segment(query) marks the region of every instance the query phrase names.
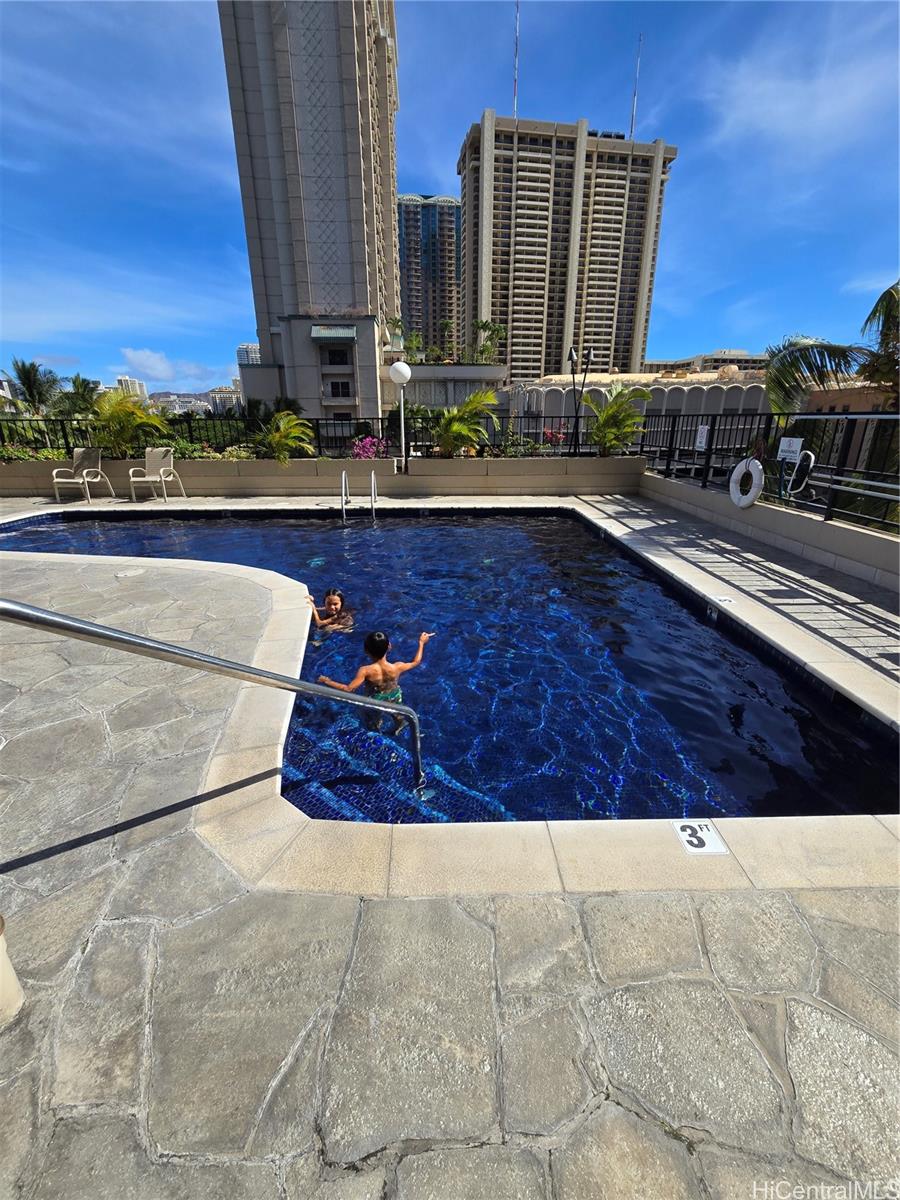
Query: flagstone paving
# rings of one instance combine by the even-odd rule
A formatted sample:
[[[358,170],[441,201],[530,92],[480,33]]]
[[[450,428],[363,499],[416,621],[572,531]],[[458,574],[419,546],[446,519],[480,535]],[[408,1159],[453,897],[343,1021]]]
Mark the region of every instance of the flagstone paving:
[[[898,1130],[898,892],[879,888],[368,898],[255,889],[231,872],[194,833],[187,810],[0,875],[0,907],[27,1002],[0,1037],[0,1197],[48,1200],[624,1200],[637,1196],[719,1200],[752,1196],[754,1182],[788,1180],[792,1186],[890,1179],[900,1158]],[[0,752],[0,844],[4,861],[196,793],[240,685],[175,668],[0,625],[0,728],[8,741]],[[114,564],[5,567],[5,592],[153,634],[166,622],[197,648],[233,654],[233,638],[252,648],[270,612],[266,591],[245,578],[232,580],[222,609],[222,575],[171,568],[116,581]]]

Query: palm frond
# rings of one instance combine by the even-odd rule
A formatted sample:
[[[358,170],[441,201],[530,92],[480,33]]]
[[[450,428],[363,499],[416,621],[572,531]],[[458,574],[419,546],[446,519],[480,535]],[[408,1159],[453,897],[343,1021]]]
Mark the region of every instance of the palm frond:
[[[793,335],[774,345],[767,348],[766,394],[774,413],[793,413],[800,409],[810,389],[823,390],[849,381],[869,356],[870,352],[866,347],[855,345],[843,345],[801,335]]]
[[[154,434],[164,436],[171,432],[165,419],[146,408],[135,398],[116,389],[104,393],[95,400],[92,411],[95,419],[94,436],[96,443],[115,457],[127,457],[139,442]]]
[[[864,322],[861,331],[863,338],[873,333],[880,347],[887,335],[895,345],[898,338],[898,327],[900,327],[900,280],[886,289],[879,297]]]
[[[52,369],[43,367],[39,362],[12,358],[12,374],[3,372],[7,379],[15,385],[17,395],[13,402],[20,411],[29,411],[35,415],[47,410],[57,396],[64,381]]]
[[[282,466],[286,465],[293,452],[303,455],[314,455],[313,447],[314,433],[312,425],[287,409],[275,413],[254,439],[255,444]]]
[[[618,395],[599,411],[595,408],[596,419],[589,433],[589,439],[596,446],[600,455],[605,456],[624,452],[633,444],[643,427],[643,418],[626,395]]]

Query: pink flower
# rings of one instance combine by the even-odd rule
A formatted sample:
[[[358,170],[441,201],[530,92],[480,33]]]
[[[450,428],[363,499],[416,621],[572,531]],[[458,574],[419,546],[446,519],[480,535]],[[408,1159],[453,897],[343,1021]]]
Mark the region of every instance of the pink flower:
[[[354,440],[351,451],[353,459],[372,459],[385,456],[387,449],[387,441],[374,436],[366,436]]]

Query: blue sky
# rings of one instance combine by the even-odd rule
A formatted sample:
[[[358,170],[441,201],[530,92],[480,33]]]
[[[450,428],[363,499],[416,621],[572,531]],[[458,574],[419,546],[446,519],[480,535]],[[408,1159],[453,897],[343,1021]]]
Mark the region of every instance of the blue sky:
[[[735,345],[755,350],[791,332],[852,339],[877,293],[898,274],[898,19],[896,5],[865,0],[834,3],[677,2],[571,3],[566,0],[522,0],[519,116],[570,121],[585,115],[592,126],[627,130],[637,33],[644,32],[637,136],[662,137],[679,148],[666,200],[648,354],[665,358]],[[106,380],[125,370],[159,388],[199,390],[228,380],[237,342],[256,339],[242,218],[215,4],[211,2],[92,2],[4,0],[0,5],[2,269],[0,366],[16,355]],[[457,192],[456,160],[461,139],[485,106],[511,112],[514,4],[510,1],[399,0],[400,110],[397,127],[400,191]]]

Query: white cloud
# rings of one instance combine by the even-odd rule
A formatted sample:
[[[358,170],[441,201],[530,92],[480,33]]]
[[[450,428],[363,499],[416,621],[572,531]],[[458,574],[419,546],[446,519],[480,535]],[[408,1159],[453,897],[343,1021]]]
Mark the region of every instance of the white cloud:
[[[156,174],[161,163],[170,168],[167,185],[215,186],[238,190],[238,178],[225,78],[217,79],[211,71],[198,71],[185,53],[186,29],[174,28],[168,68],[174,67],[173,58],[182,63],[181,77],[157,76],[154,87],[147,87],[141,75],[129,76],[127,69],[98,77],[81,56],[97,54],[96,44],[83,42],[92,21],[105,15],[94,12],[87,31],[76,28],[85,22],[75,21],[76,53],[69,61],[42,63],[21,39],[21,15],[14,32],[20,35],[16,50],[5,45],[1,74],[6,143],[32,147],[32,154],[15,156],[11,168],[23,171],[41,170],[41,151],[60,144],[93,151],[108,162],[111,176],[121,186],[124,177],[137,168]],[[99,7],[117,10],[111,21],[118,21],[121,52],[133,55],[137,39],[145,50],[149,32],[139,19],[144,5],[109,4]],[[60,46],[57,21],[71,19],[72,10],[90,10],[93,6],[52,4],[51,52]],[[167,9],[177,10],[182,25],[191,5],[145,5],[161,18]],[[104,31],[107,52],[117,52],[109,31]],[[49,14],[43,5],[33,5],[36,11],[46,23]],[[204,49],[210,41],[204,37],[199,42]],[[215,74],[223,72],[219,62]]]
[[[887,271],[869,274],[850,279],[840,289],[842,293],[861,294],[879,294],[897,280],[897,273],[892,274]]]
[[[879,140],[896,121],[896,23],[887,5],[833,5],[827,34],[812,41],[802,6],[777,5],[777,15],[762,27],[757,40],[732,57],[711,60],[706,70],[706,85],[701,95],[712,110],[711,145],[733,155],[762,151],[792,165],[796,187],[807,193],[812,185],[803,172],[830,160],[845,161],[848,178],[852,178],[853,158],[863,142]]]
[[[189,360],[173,359],[163,351],[122,347],[121,352],[125,363],[108,367],[109,372],[114,375],[131,374],[152,386],[163,385],[167,388],[180,391],[196,390],[199,384],[201,390],[223,380],[229,380],[238,372],[232,365],[214,366]]]
[[[121,352],[129,369],[137,372],[139,377],[156,381],[169,381],[175,378],[178,372],[174,363],[169,360],[165,354],[147,349],[133,349],[127,348],[122,348]]]

